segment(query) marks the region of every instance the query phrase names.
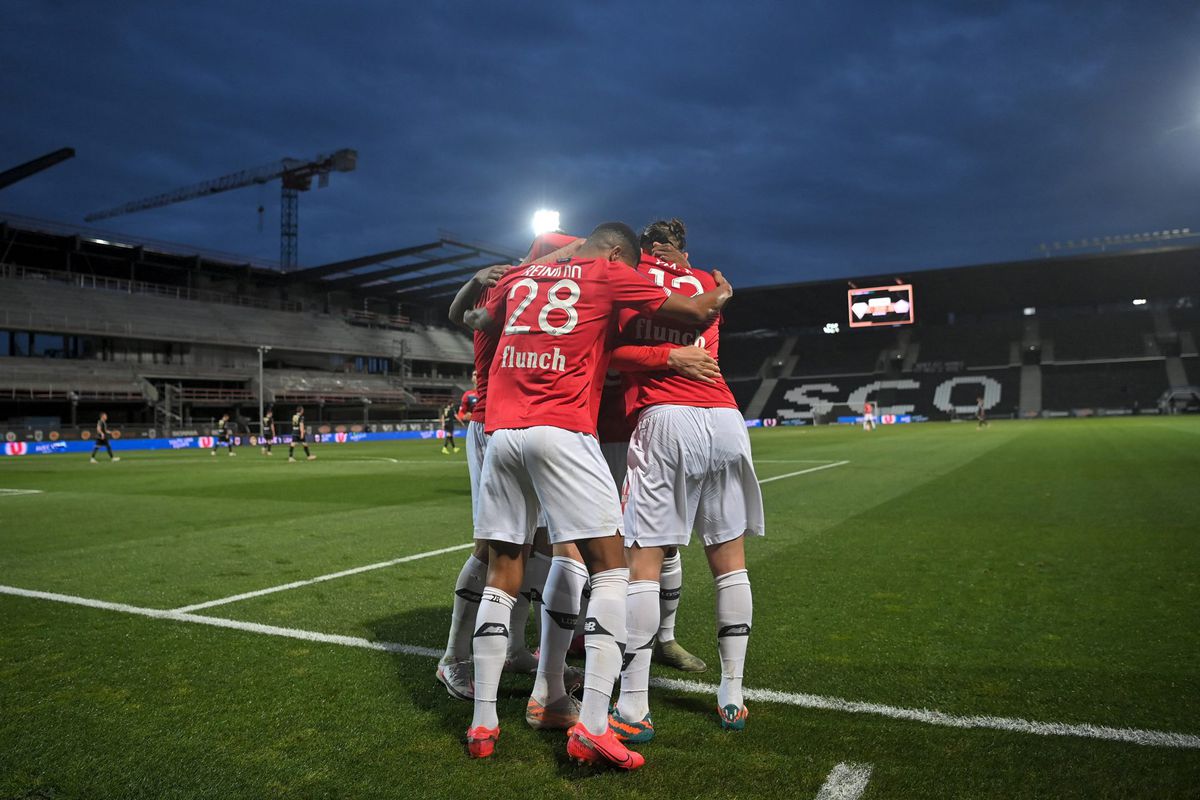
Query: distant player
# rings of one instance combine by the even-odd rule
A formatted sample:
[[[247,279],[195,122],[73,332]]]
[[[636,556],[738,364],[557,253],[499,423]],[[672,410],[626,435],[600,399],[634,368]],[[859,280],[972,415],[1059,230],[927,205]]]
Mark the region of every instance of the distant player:
[[[699,325],[714,317],[733,292],[719,277],[714,290],[697,299],[666,291],[628,268],[637,263],[638,238],[626,225],[611,223],[598,226],[572,259],[514,269],[498,282],[486,307],[467,316],[472,327],[501,331],[489,378],[488,441],[476,520],[476,538],[489,541],[489,570],[474,634],[475,712],[466,740],[472,757],[490,757],[500,733],[496,708],[499,680],[508,647],[510,613],[523,580],[525,547],[533,538],[539,504],[545,509],[552,543],[574,542],[580,547],[591,576],[592,593],[588,612],[584,696],[577,722],[568,733],[568,754],[577,760],[634,769],[645,763],[641,756],[626,749],[609,730],[607,707],[621,665],[629,576],[622,545],[619,499],[595,437],[595,412],[607,359],[605,348],[615,309],[630,308],[649,314],[661,313]]]
[[[444,454],[458,453],[461,449],[456,446],[454,438],[455,414],[453,403],[449,403],[441,409],[440,416],[440,422],[443,434],[443,445],[440,451]]]
[[[111,462],[119,462],[120,458],[114,455],[109,439],[110,439],[107,412],[101,412],[95,427],[96,434],[96,438],[93,450],[90,457],[90,463],[94,464],[98,463],[95,457],[97,453],[102,446],[106,449]]]
[[[236,455],[233,449],[233,442],[232,427],[229,414],[224,414],[218,422],[216,427],[213,432],[215,440],[210,455],[216,456],[218,447],[221,446],[226,446],[230,457]]]
[[[977,425],[977,429],[983,429],[989,425],[987,418],[983,395],[978,395],[977,400],[976,413]]]
[[[478,391],[479,379],[479,374],[477,370],[473,370],[472,375],[472,388],[466,391],[462,396],[456,416],[459,421],[466,425],[470,424],[474,410],[480,399],[480,395]]]
[[[261,427],[260,436],[263,455],[272,456],[272,445],[276,436],[276,430],[273,409],[268,408],[261,422]]]
[[[304,407],[298,406],[292,418],[292,439],[289,445],[289,450],[288,463],[295,463],[294,451],[297,444],[299,444],[303,447],[307,460],[311,461],[316,459],[316,456],[311,454],[307,441],[308,433],[304,415]]]
[[[872,431],[876,428],[876,423],[873,404],[869,402],[865,402],[863,409],[863,431]]]

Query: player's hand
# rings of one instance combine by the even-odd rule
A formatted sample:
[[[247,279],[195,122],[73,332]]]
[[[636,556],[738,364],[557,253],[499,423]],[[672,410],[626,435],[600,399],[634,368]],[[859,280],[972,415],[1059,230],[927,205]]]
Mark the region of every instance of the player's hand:
[[[512,267],[509,265],[494,265],[478,271],[475,276],[475,280],[483,286],[488,287],[495,286],[498,282]]]
[[[722,298],[718,307],[718,309],[722,308],[733,297],[733,287],[725,278],[719,270],[715,270],[711,273],[715,283],[715,289],[720,290],[722,294]]]
[[[668,354],[667,361],[668,367],[682,375],[701,382],[714,383],[721,375],[718,364],[703,348],[693,345],[672,349]]]
[[[674,264],[684,268],[690,269],[687,254],[670,244],[656,242],[652,245],[651,254],[665,262]]]

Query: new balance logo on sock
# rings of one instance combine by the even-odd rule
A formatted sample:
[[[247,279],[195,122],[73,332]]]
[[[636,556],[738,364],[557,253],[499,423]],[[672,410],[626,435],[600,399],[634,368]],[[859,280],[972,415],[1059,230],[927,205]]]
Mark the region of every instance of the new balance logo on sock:
[[[672,590],[660,590],[660,598],[664,600],[679,600],[681,595],[681,589],[674,589]]]
[[[583,630],[584,635],[603,635],[612,636],[612,633],[603,628],[594,617],[587,617],[584,623]]]
[[[493,636],[503,636],[507,637],[509,633],[507,626],[502,623],[483,623],[476,631],[473,635],[474,638]]]
[[[464,588],[462,589],[456,590],[455,594],[459,597],[470,603],[479,603],[482,597],[482,593],[469,589]]]
[[[578,619],[578,615],[569,613],[556,611],[546,608],[545,612],[559,627],[565,630],[573,630],[576,626]]]
[[[750,626],[746,624],[735,624],[722,627],[719,630],[717,636],[719,638],[737,636],[750,636]]]

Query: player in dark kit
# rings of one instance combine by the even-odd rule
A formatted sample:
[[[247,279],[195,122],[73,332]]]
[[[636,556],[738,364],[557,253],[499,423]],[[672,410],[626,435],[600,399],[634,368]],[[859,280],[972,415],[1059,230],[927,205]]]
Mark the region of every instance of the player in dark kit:
[[[292,418],[292,439],[289,445],[289,453],[288,462],[295,462],[294,449],[298,443],[303,447],[307,460],[311,461],[316,459],[316,456],[311,454],[307,442],[307,429],[304,417],[304,410],[302,406],[298,406]]]
[[[236,454],[233,450],[233,438],[229,414],[224,414],[218,423],[217,428],[214,432],[216,441],[215,439],[211,452],[211,456],[216,456],[218,447],[223,445],[227,447],[229,456],[235,456]]]
[[[95,457],[102,445],[107,451],[111,461],[116,462],[120,461],[120,457],[115,456],[109,442],[109,430],[107,420],[107,414],[101,411],[96,426],[96,441],[90,459],[90,463],[98,463]]]
[[[260,440],[263,454],[268,456],[272,455],[272,445],[276,435],[275,421],[273,415],[273,409],[268,409],[261,421]]]
[[[461,450],[456,445],[454,439],[454,431],[455,413],[453,403],[446,405],[441,411],[440,416],[440,420],[444,436],[441,451],[444,454],[456,453]]]

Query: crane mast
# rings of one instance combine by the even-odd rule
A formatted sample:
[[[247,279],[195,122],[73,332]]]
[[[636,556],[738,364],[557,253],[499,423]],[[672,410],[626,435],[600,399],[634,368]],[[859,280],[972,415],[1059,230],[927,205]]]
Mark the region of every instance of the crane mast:
[[[314,176],[320,189],[327,186],[330,172],[348,172],[356,169],[357,151],[352,149],[340,149],[330,154],[320,155],[308,160],[285,158],[275,162],[243,170],[171,191],[132,201],[86,215],[85,221],[93,221],[163,206],[279,179],[281,183],[281,221],[280,258],[281,266],[286,272],[295,269],[298,263],[299,205],[299,192],[310,190]]]

